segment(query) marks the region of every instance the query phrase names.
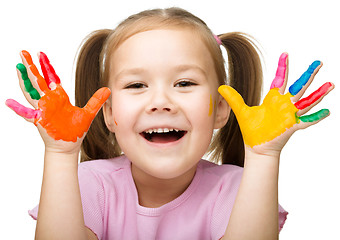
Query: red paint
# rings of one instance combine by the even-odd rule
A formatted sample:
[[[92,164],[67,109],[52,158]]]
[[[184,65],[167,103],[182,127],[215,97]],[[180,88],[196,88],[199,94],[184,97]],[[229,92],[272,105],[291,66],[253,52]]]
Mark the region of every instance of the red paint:
[[[39,56],[39,60],[44,77],[48,86],[50,86],[50,83],[53,82],[57,84],[60,84],[60,79],[55,72],[55,71],[48,58],[43,52],[40,52]]]
[[[317,101],[326,94],[333,85],[329,82],[323,84],[319,89],[315,91],[307,97],[300,100],[294,104],[297,109],[303,109],[311,105]]]

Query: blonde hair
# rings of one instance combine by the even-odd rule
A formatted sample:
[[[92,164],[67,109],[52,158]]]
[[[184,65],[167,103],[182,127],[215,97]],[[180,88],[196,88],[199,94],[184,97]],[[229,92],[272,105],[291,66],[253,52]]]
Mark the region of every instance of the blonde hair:
[[[262,83],[262,70],[261,63],[257,48],[247,35],[235,32],[218,35],[226,49],[228,57],[228,78],[226,77],[225,64],[221,50],[212,32],[202,20],[185,10],[178,8],[168,8],[166,9],[156,9],[144,11],[129,17],[118,25],[115,30],[105,29],[94,31],[84,41],[79,51],[77,60],[75,93],[77,106],[83,107],[96,90],[108,84],[110,65],[110,58],[112,54],[125,40],[134,35],[141,32],[158,29],[181,28],[188,28],[201,38],[206,45],[212,57],[220,85],[227,84],[233,87],[241,94],[248,105],[259,105]],[[113,133],[108,130],[105,124],[102,110],[94,120],[82,144],[81,151],[81,161],[112,158],[121,155],[121,151]],[[213,161],[243,166],[244,152],[244,147],[241,133],[235,117],[232,112],[227,124],[215,134],[209,151],[213,154]]]

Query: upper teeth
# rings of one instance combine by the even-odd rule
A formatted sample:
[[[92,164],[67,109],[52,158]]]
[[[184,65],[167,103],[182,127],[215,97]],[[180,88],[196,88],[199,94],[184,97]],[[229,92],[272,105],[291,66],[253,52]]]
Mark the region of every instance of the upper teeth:
[[[145,131],[145,133],[150,133],[148,134],[155,133],[166,133],[171,131],[175,131],[177,132],[180,130],[176,129],[174,129],[170,128],[172,129],[164,128],[159,128],[157,129],[150,129]]]

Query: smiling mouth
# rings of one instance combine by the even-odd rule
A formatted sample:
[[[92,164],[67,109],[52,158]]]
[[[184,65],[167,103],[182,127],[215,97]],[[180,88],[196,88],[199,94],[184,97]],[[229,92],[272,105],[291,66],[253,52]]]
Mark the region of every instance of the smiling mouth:
[[[182,130],[174,129],[160,128],[162,129],[152,129],[142,132],[141,134],[147,141],[155,143],[166,143],[173,142],[177,141],[183,137],[187,132]]]

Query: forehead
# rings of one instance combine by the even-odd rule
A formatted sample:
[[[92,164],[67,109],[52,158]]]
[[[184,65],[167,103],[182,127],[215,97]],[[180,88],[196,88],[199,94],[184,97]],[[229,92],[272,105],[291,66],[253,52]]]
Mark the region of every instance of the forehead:
[[[193,30],[185,28],[186,29],[157,29],[138,33],[130,37],[121,44],[111,55],[110,70],[114,72],[122,69],[123,68],[142,68],[163,69],[167,66],[169,67],[175,65],[196,65],[208,72],[212,71],[214,64],[210,53],[206,45],[199,34]]]

